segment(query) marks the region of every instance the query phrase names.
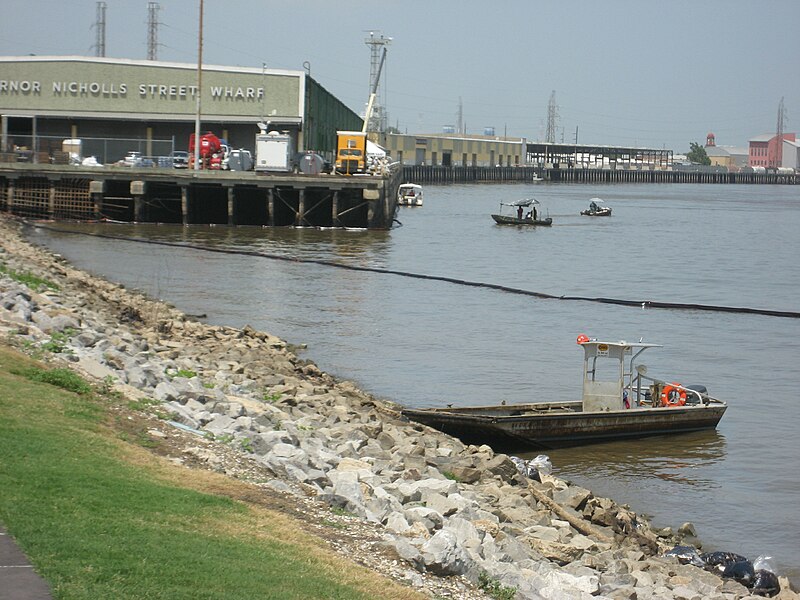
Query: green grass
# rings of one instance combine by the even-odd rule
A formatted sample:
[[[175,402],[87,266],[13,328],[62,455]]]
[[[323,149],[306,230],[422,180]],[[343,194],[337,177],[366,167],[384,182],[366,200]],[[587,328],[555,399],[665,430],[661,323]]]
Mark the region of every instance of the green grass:
[[[358,580],[376,576],[359,572],[346,574],[336,557],[321,557],[318,546],[288,541],[293,536],[270,533],[273,523],[251,507],[232,499],[183,487],[128,458],[131,450],[107,429],[114,420],[104,416],[109,400],[91,393],[68,391],[56,381],[27,377],[36,368],[25,358],[0,347],[0,519],[26,552],[37,569],[50,583],[57,599],[93,600],[99,598],[130,599],[303,599],[307,598],[352,599],[369,598],[374,581],[361,585]],[[403,589],[388,598],[413,598]],[[381,579],[383,589],[393,585]]]
[[[31,273],[27,272],[17,271],[8,267],[4,264],[0,264],[0,274],[5,274],[15,281],[19,282],[36,291],[40,291],[44,288],[49,288],[53,290],[58,290],[59,288],[55,283],[39,277]]]
[[[443,471],[442,474],[446,479],[452,480],[458,482],[460,482],[460,478],[455,474],[449,471]]]
[[[516,595],[516,588],[512,587],[504,586],[497,580],[489,576],[487,573],[483,572],[479,576],[478,586],[490,596],[496,600],[513,600]]]

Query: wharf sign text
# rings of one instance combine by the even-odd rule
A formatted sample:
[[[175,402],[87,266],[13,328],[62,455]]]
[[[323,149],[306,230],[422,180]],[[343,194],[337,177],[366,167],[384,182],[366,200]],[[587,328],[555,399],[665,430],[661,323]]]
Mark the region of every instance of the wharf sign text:
[[[194,99],[197,92],[197,85],[170,85],[151,83],[139,83],[131,87],[126,83],[93,82],[77,81],[52,81],[50,88],[52,97],[109,98],[127,98],[130,90],[134,88],[141,99],[176,100]],[[264,100],[264,87],[223,86],[210,86],[209,91],[213,100],[254,102]],[[45,87],[39,80],[14,80],[0,79],[0,96],[41,96]]]

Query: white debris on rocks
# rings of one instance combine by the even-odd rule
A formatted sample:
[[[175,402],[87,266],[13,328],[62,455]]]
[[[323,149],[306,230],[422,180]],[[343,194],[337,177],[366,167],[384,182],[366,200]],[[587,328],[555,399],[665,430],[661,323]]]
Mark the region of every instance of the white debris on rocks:
[[[515,599],[584,599],[736,600],[750,597],[746,587],[662,554],[677,543],[676,536],[666,537],[625,507],[542,472],[539,482],[522,476],[511,458],[486,446],[466,446],[450,436],[401,418],[393,404],[375,399],[351,383],[335,379],[295,355],[284,341],[263,332],[202,324],[167,306],[73,268],[62,260],[21,240],[11,222],[0,221],[0,265],[21,272],[30,272],[58,284],[59,289],[33,289],[0,272],[0,334],[35,347],[58,341],[58,356],[89,377],[121,389],[134,398],[152,401],[185,429],[196,430],[253,458],[270,476],[270,486],[302,499],[310,495],[377,527],[383,537],[382,546],[412,571],[448,579],[463,576],[475,584],[487,580],[516,591]],[[214,452],[197,446],[194,456],[214,466]],[[409,585],[424,586],[421,576],[405,575]],[[785,581],[780,598],[797,598]]]

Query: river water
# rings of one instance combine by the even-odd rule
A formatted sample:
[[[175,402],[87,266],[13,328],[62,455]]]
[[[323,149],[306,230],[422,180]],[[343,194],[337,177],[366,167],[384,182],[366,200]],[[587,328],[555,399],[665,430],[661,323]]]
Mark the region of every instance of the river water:
[[[644,355],[651,375],[690,384],[701,383],[730,406],[716,431],[549,451],[554,473],[652,517],[656,525],[674,527],[691,520],[708,550],[732,551],[752,558],[770,555],[777,572],[800,584],[800,395],[800,319],[734,313],[657,309],[539,298],[451,282],[337,268],[326,264],[277,259],[306,259],[493,284],[550,294],[734,306],[789,311],[800,310],[800,188],[792,186],[629,184],[611,185],[511,184],[426,187],[424,208],[402,207],[397,218],[403,224],[387,232],[330,230],[108,225],[58,225],[73,231],[263,253],[266,258],[38,230],[31,237],[85,269],[158,297],[213,324],[251,325],[297,344],[308,344],[305,356],[335,375],[355,381],[374,394],[413,407],[579,399],[583,351],[574,343],[578,333],[614,340],[643,340],[665,345]],[[535,195],[555,222],[551,229],[496,226],[490,217],[502,200],[510,200]],[[611,218],[579,217],[593,195],[614,208]]]

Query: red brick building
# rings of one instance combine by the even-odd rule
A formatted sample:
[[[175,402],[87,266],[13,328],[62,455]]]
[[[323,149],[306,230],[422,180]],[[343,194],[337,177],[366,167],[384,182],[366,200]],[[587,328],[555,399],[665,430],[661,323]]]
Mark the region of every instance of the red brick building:
[[[785,142],[796,142],[796,133],[785,133],[781,136],[783,141],[779,141],[778,136],[768,134],[755,137],[749,140],[749,147],[748,166],[753,167],[776,168],[784,166],[782,158],[785,150],[784,145]]]

